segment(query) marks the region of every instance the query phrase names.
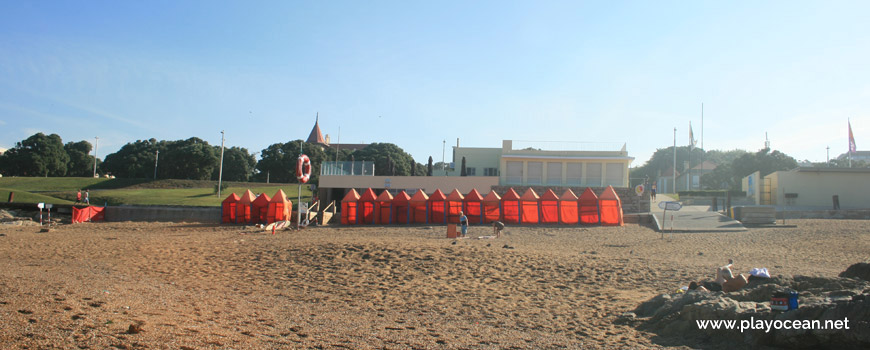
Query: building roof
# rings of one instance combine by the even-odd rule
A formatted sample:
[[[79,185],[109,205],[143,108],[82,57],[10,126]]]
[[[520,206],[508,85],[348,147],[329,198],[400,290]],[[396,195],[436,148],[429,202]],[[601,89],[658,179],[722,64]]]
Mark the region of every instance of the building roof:
[[[830,168],[820,167],[800,167],[790,170],[793,172],[806,172],[829,173],[870,173],[870,168],[850,168],[834,167]]]
[[[308,143],[319,144],[324,145],[328,145],[323,136],[319,127],[319,113],[316,117],[315,125],[314,126],[306,141]]]

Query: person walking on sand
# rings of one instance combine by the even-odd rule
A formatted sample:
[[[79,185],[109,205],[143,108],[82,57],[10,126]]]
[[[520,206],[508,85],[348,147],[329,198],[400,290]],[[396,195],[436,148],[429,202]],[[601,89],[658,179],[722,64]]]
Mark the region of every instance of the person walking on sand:
[[[80,189],[77,192],[76,196],[76,200],[74,204],[75,205],[79,204],[82,200],[82,193]]]
[[[499,238],[502,230],[505,228],[505,224],[500,221],[493,221],[493,235],[497,238]]]
[[[467,237],[468,221],[467,217],[465,216],[463,210],[458,213],[460,214],[459,221],[460,224],[462,237],[465,238]]]
[[[84,196],[83,203],[87,205],[91,205],[89,203],[89,189],[86,189],[85,195]]]
[[[651,186],[651,197],[652,201],[655,201],[656,199],[656,194],[657,188],[655,183],[654,182]]]

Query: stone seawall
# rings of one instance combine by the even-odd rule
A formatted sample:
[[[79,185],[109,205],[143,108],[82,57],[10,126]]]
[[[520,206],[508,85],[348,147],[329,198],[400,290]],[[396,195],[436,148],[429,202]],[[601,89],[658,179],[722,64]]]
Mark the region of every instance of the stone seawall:
[[[650,211],[650,197],[648,191],[644,192],[642,196],[637,196],[633,188],[623,187],[613,187],[622,202],[623,212],[627,214],[632,213],[646,213]],[[561,196],[567,189],[571,189],[578,197],[582,194],[586,187],[572,187],[550,186],[493,186],[491,189],[500,195],[502,195],[512,188],[521,196],[528,188],[531,188],[540,196],[549,189],[553,190],[557,196]],[[606,187],[590,187],[599,197]]]
[[[139,221],[162,222],[188,222],[217,223],[221,222],[221,207],[171,207],[149,206],[110,206],[106,208],[105,217],[107,221]]]

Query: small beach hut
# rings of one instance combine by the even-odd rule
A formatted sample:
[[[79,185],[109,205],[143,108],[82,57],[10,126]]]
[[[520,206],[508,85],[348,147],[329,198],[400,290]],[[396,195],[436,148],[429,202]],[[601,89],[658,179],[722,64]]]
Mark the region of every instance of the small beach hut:
[[[422,189],[419,189],[410,199],[409,203],[410,207],[411,217],[411,223],[428,223],[429,215],[429,205],[428,200],[429,198]]]
[[[221,204],[222,212],[222,223],[236,223],[237,208],[237,204],[240,198],[239,196],[232,192],[226,199],[222,201],[222,206]]]
[[[539,203],[540,197],[531,187],[527,190],[520,199],[521,209],[520,208],[521,218],[521,224],[537,224],[540,222]]]
[[[251,211],[252,203],[255,198],[254,194],[248,189],[243,194],[240,198],[237,204],[237,208],[236,223],[251,223]]]
[[[375,202],[377,197],[372,189],[368,187],[361,195],[358,201],[359,219],[359,224],[375,224]]]
[[[263,223],[267,222],[267,217],[268,209],[271,199],[266,193],[262,193],[252,202],[251,209],[251,222],[256,223]]]
[[[289,217],[292,212],[292,203],[287,198],[285,192],[280,188],[273,196],[269,202],[265,221],[268,223],[272,223],[277,221],[292,220],[296,220]]]
[[[623,211],[621,205],[621,201],[612,186],[608,186],[599,198],[600,216],[601,224],[609,226],[624,226]]]
[[[578,210],[580,218],[580,223],[586,225],[599,224],[599,207],[598,198],[591,188],[587,187],[581,195],[578,202],[580,206]]]
[[[483,197],[480,194],[476,189],[472,189],[464,198],[465,213],[470,223],[472,222],[482,224],[484,221],[482,206]]]
[[[411,197],[403,190],[398,193],[393,199],[392,203],[392,207],[393,217],[392,222],[396,224],[407,224],[411,222],[410,201]]]
[[[351,189],[345,196],[342,200],[341,207],[341,224],[346,225],[353,225],[358,224],[357,218],[358,204],[360,197],[358,193],[355,189]]]
[[[464,200],[464,196],[455,188],[451,193],[447,195],[446,200],[446,206],[448,218],[448,223],[459,223],[460,212],[464,211],[464,207],[463,204]]]
[[[510,188],[503,196],[501,202],[502,216],[505,223],[511,223],[516,224],[520,223],[520,197],[514,189]]]
[[[494,191],[490,191],[484,198],[482,202],[482,206],[483,216],[484,223],[490,223],[494,221],[502,220],[501,215],[501,204],[502,200],[500,196],[496,193]]]
[[[541,215],[540,222],[546,224],[552,224],[559,223],[559,198],[552,189],[549,189],[540,196],[540,209]]]
[[[440,189],[436,189],[436,191],[430,196],[428,200],[429,208],[429,223],[438,224],[446,224],[446,196]]]
[[[376,221],[377,224],[391,224],[393,216],[392,209],[393,211],[393,197],[389,191],[385,189],[377,198],[375,203]]]
[[[579,199],[573,191],[568,188],[559,199],[560,222],[564,224],[576,224],[579,222],[578,207],[578,201]]]

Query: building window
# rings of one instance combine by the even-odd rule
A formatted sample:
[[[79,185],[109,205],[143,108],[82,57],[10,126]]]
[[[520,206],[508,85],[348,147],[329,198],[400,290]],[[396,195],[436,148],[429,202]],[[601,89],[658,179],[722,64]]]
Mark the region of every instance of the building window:
[[[547,162],[547,185],[562,185],[562,163],[558,162]]]
[[[522,184],[523,178],[523,163],[515,161],[508,161],[506,164],[506,180],[508,184]]]
[[[624,168],[623,164],[617,163],[606,163],[606,180],[605,185],[608,185],[620,187],[623,186],[623,180]]]
[[[476,168],[468,168],[467,166],[466,171],[466,175],[469,176],[476,176]]]
[[[498,176],[498,169],[496,168],[484,168],[484,176]]]
[[[586,168],[586,176],[587,174],[586,185],[589,186],[601,186],[602,176],[602,163],[587,163]]]
[[[582,163],[567,163],[566,170],[566,185],[573,186],[578,186],[582,185]]]
[[[531,185],[541,185],[543,182],[543,162],[528,162],[527,164],[528,170],[527,184]]]

